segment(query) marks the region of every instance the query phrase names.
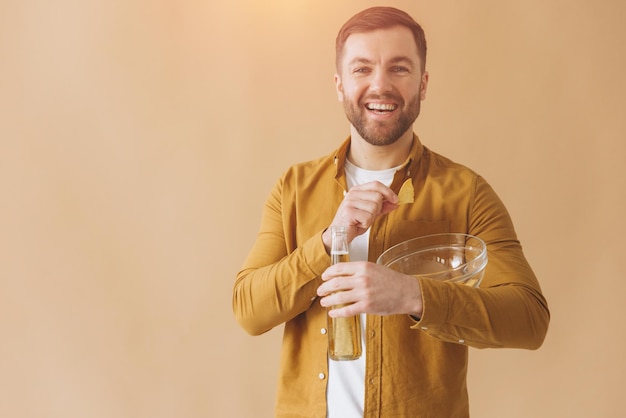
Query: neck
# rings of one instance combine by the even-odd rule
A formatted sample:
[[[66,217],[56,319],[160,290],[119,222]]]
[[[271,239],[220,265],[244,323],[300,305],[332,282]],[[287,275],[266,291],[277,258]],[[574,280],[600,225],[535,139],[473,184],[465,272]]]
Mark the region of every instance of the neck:
[[[393,143],[388,145],[373,145],[362,139],[354,129],[352,129],[351,136],[350,148],[348,152],[348,158],[354,165],[367,170],[383,170],[399,166],[406,160],[410,152],[413,141],[413,133],[411,128],[397,140]]]

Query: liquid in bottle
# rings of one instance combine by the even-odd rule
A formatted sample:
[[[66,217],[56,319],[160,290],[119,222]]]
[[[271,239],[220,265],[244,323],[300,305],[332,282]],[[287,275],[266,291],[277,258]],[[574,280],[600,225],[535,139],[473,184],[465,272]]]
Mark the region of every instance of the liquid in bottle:
[[[358,359],[361,355],[361,330],[360,317],[357,315],[352,317],[340,318],[332,318],[327,315],[328,323],[328,331],[329,357],[333,360],[353,360]],[[347,239],[347,228],[342,226],[333,226],[331,229],[332,238],[331,257],[331,264],[335,264],[349,261],[349,249]],[[329,309],[339,308],[346,305],[331,306]]]

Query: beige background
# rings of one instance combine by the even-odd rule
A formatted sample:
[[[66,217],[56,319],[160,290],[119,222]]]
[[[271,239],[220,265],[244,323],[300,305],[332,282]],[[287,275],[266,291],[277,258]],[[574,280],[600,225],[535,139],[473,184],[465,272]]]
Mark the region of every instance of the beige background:
[[[260,337],[248,337],[235,323],[231,309],[231,285],[258,229],[262,204],[275,180],[288,165],[329,153],[349,132],[332,84],[334,36],[340,25],[357,10],[380,2],[349,0],[181,1],[99,0],[83,1],[3,0],[0,11],[0,417],[138,417],[268,417],[272,416],[281,328]],[[426,145],[478,171],[490,181],[510,209],[528,257],[541,280],[553,317],[547,341],[539,351],[472,350],[469,383],[472,414],[476,417],[618,417],[623,411],[626,336],[623,322],[625,203],[626,3],[620,0],[479,0],[407,1],[381,2],[402,7],[423,23],[429,42],[430,90],[416,129]]]

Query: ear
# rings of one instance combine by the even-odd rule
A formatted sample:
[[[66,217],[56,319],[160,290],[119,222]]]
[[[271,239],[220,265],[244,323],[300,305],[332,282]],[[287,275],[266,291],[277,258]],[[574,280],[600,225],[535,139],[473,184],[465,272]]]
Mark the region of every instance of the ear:
[[[421,80],[420,87],[420,100],[424,100],[426,96],[427,87],[429,78],[429,73],[425,70]]]
[[[334,81],[339,102],[343,102],[344,97],[342,81],[341,82],[341,77],[337,74],[335,74],[334,79]]]

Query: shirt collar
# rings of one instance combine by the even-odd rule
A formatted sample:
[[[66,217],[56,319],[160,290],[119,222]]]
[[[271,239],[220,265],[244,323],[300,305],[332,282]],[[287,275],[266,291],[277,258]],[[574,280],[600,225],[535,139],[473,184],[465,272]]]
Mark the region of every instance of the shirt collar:
[[[407,158],[399,170],[404,169],[407,177],[410,177],[415,170],[423,153],[424,148],[418,136],[414,132],[413,137],[413,143],[409,154]],[[336,168],[335,178],[338,179],[343,175],[348,151],[350,144],[350,137],[349,135],[335,152],[334,156],[334,160]]]

